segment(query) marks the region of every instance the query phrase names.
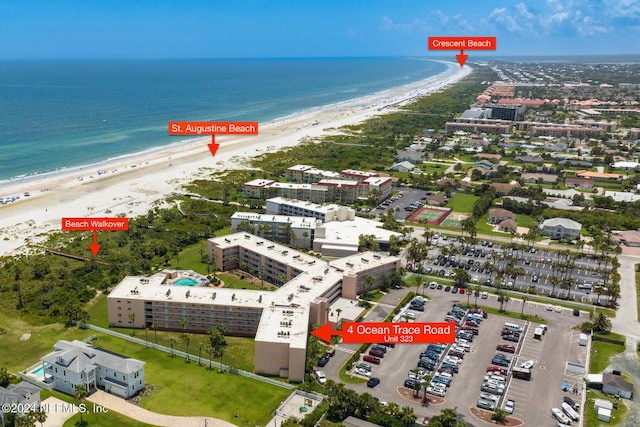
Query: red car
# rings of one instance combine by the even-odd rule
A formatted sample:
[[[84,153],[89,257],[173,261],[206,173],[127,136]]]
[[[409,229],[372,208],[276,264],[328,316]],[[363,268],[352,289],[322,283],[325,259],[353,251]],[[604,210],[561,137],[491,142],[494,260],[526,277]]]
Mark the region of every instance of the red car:
[[[496,372],[501,374],[502,375],[507,375],[507,370],[506,368],[494,365],[488,365],[486,371],[489,372]]]
[[[465,294],[465,288],[460,288],[459,291],[460,294]]]
[[[370,355],[364,355],[363,358],[364,361],[367,362],[379,365],[381,361],[380,359],[374,356]]]
[[[499,344],[501,345],[497,345],[496,350],[508,353],[515,353],[515,349],[516,350],[515,346],[507,344]]]

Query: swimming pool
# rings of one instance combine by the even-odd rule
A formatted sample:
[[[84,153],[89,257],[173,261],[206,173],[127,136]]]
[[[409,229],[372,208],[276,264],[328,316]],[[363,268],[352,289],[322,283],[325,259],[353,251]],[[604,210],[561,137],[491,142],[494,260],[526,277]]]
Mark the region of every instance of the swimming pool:
[[[198,282],[195,280],[190,278],[184,277],[183,277],[173,282],[174,285],[183,286],[193,286],[197,284]]]
[[[44,378],[44,368],[45,367],[41,366],[40,367],[30,372],[35,376],[40,378]]]

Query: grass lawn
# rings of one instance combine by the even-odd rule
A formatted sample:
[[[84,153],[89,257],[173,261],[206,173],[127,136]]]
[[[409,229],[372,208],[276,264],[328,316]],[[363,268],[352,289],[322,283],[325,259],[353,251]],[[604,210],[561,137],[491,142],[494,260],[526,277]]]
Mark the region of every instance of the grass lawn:
[[[489,307],[481,305],[477,305],[489,314],[497,315],[510,318],[521,320],[526,320],[537,323],[544,324],[548,324],[548,321],[545,319],[536,315],[531,315],[526,313],[526,306],[522,317],[519,311],[506,311],[500,312],[498,308]],[[475,297],[471,296],[471,306],[475,301]]]
[[[585,405],[584,415],[585,426],[596,426],[601,425],[614,426],[619,424],[624,418],[628,410],[627,406],[620,400],[596,390],[587,390],[587,399]],[[594,399],[601,399],[609,401],[617,405],[617,409],[612,409],[612,416],[610,422],[606,424],[599,420],[598,421],[597,413],[594,408]]]
[[[202,262],[202,257],[207,254],[207,240],[189,246],[181,251],[177,256],[170,259],[169,265],[165,267],[169,269],[186,270],[192,270],[201,274],[206,275],[210,273],[213,268],[210,264]]]
[[[90,323],[101,327],[108,328],[109,324],[108,320],[107,297],[105,294],[101,294],[95,301],[93,305],[88,309],[88,312],[90,317],[88,323]]]
[[[264,280],[264,284],[261,288],[261,282],[259,278],[255,278],[245,273],[247,277],[252,279],[252,282],[245,280],[239,278],[236,274],[224,273],[216,273],[217,277],[224,282],[224,287],[227,288],[239,289],[266,290],[273,290],[277,289],[277,287]]]
[[[236,368],[251,372],[254,370],[254,338],[227,336],[225,338],[228,345],[225,350],[222,362]],[[159,331],[149,330],[147,331],[139,329],[135,331],[135,336],[141,339],[171,348],[171,339],[173,339],[173,349],[186,352],[186,342],[181,333],[170,331]],[[200,352],[200,346],[202,346],[202,358],[205,358],[206,348],[209,344],[209,335],[203,334],[189,333],[189,353],[194,356],[197,365],[197,359]],[[131,334],[131,328],[111,328],[115,331],[127,334]]]
[[[474,203],[479,197],[471,194],[460,193],[460,192],[448,200],[446,207],[453,209],[453,211],[461,213],[470,213],[471,215]]]
[[[610,362],[610,359],[620,353],[624,352],[625,346],[598,341],[592,341],[589,371],[591,373],[599,373],[605,370],[608,366]],[[618,337],[612,337],[610,338],[618,339]],[[623,341],[624,337],[622,337]]]
[[[183,358],[171,358],[169,354],[103,334],[99,334],[95,345],[145,362],[145,382],[159,388],[143,399],[140,406],[152,411],[171,415],[188,416],[210,416],[223,419],[235,424],[266,425],[277,406],[290,394],[288,390],[240,376],[227,373],[219,373],[216,369],[210,370],[205,366],[198,366],[197,360],[187,364]],[[228,358],[223,358],[223,362],[229,362]]]
[[[66,328],[63,324],[53,324],[41,326],[34,326],[19,319],[11,318],[0,312],[0,326],[8,331],[0,337],[0,366],[6,367],[9,372],[18,372],[37,362],[43,356],[51,352],[56,341],[63,339],[67,340],[82,339],[91,336],[93,332],[73,327]],[[28,340],[20,340],[24,334],[31,334]]]

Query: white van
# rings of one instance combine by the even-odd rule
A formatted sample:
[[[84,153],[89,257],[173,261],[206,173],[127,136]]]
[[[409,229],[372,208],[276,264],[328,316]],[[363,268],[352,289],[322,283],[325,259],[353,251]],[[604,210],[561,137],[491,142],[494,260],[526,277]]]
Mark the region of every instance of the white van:
[[[522,332],[522,327],[516,324],[507,322],[504,325],[504,329],[507,329],[511,331],[520,332],[518,333]]]

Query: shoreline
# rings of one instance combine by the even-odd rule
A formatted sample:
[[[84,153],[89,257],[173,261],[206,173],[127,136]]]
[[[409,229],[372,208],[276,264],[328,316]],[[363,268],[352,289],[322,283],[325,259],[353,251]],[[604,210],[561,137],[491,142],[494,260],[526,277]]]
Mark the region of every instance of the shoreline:
[[[472,72],[470,67],[458,68],[456,63],[444,62],[449,66],[444,72],[420,81],[388,89],[362,97],[308,109],[262,124],[258,135],[236,136],[216,136],[216,142],[221,144],[213,159],[207,146],[211,136],[197,137],[98,163],[10,181],[0,185],[0,197],[20,196],[19,200],[0,206],[0,255],[8,255],[20,250],[25,244],[41,242],[50,231],[59,231],[61,217],[113,216],[121,214],[131,217],[143,214],[156,205],[165,203],[162,199],[189,182],[226,169],[243,168],[247,159],[268,152],[274,152],[297,144],[304,138],[328,135],[343,126],[360,123],[372,117],[392,112],[397,107],[456,82]]]

